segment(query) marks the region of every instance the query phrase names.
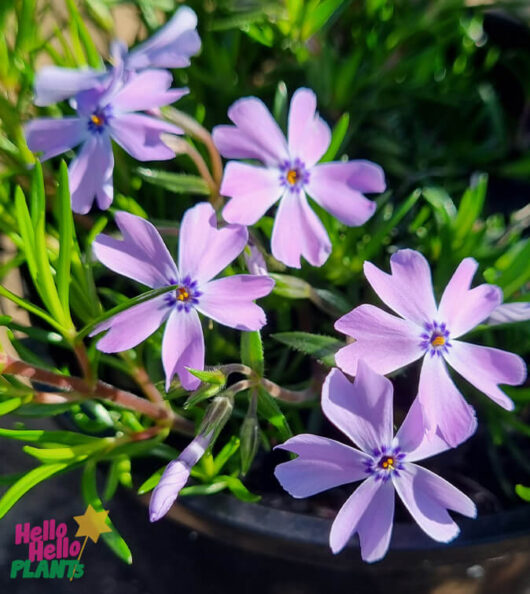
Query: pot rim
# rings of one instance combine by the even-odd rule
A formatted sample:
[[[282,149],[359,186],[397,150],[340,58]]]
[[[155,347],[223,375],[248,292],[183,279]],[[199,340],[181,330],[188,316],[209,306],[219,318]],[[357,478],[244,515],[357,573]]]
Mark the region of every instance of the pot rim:
[[[189,496],[180,498],[167,514],[169,518],[193,530],[238,547],[268,555],[290,559],[298,562],[315,563],[340,569],[350,569],[367,565],[361,561],[358,538],[352,538],[341,554],[333,555],[328,544],[329,531],[333,520],[274,508],[257,503],[243,502],[223,493],[209,496]],[[376,564],[378,570],[397,566],[408,567],[411,562],[436,565],[450,563],[474,564],[486,559],[517,551],[530,550],[530,506],[522,506],[515,509],[480,516],[474,520],[455,515],[455,519],[461,530],[460,535],[450,543],[440,543],[431,539],[414,523],[395,523],[388,553],[384,560]],[[143,502],[149,504],[149,494],[141,498]]]

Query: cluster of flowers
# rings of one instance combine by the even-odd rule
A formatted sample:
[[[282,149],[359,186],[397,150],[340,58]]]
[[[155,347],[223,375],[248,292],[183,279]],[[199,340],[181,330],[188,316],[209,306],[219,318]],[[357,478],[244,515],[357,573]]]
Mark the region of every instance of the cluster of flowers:
[[[293,497],[306,497],[336,486],[365,479],[337,514],[329,537],[333,553],[341,550],[354,532],[359,534],[363,560],[378,561],[388,549],[392,528],[395,490],[421,528],[434,539],[446,542],[457,536],[458,528],[446,510],[453,510],[474,518],[476,510],[472,501],[448,482],[413,463],[460,444],[476,431],[476,415],[452,381],[445,363],[506,410],[514,405],[497,385],[523,383],[527,371],[521,357],[501,350],[465,343],[458,339],[490,316],[503,300],[500,288],[486,284],[470,289],[478,264],[470,257],[461,262],[436,306],[428,261],[419,252],[405,249],[392,254],[390,275],[366,261],[364,269],[369,284],[398,317],[371,305],[361,305],[337,321],[334,328],[356,339],[336,353],[336,366],[326,378],[322,392],[322,409],[327,418],[360,447],[360,451],[327,438],[301,434],[278,446],[299,456],[276,467],[276,477]],[[227,112],[234,125],[215,127],[212,137],[221,154],[228,159],[220,193],[230,199],[221,213],[227,224],[219,228],[213,206],[203,202],[186,211],[180,225],[178,267],[155,227],[144,219],[125,212],[115,214],[123,240],[100,234],[93,245],[95,257],[110,269],[153,289],[167,287],[168,291],[120,313],[96,327],[92,335],[107,331],[96,347],[105,352],[118,352],[137,346],[166,322],[162,343],[162,360],[168,389],[175,374],[186,389],[193,390],[201,383],[187,368],[204,369],[204,342],[199,313],[221,324],[245,331],[259,330],[267,323],[264,311],[253,301],[270,293],[274,284],[259,258],[248,264],[252,273],[216,278],[248,245],[248,230],[279,200],[271,241],[272,255],[290,267],[300,267],[301,256],[316,267],[325,263],[332,247],[324,227],[309,205],[306,195],[346,225],[360,226],[372,216],[376,205],[363,195],[386,190],[383,169],[369,161],[319,163],[332,140],[329,128],[316,111],[316,96],[309,88],[296,90],[290,103],[287,140],[265,105],[255,97],[240,99]],[[167,159],[173,155],[160,139],[161,132],[180,133],[175,127],[151,115],[133,113],[172,103],[187,91],[169,88],[172,76],[162,68],[185,66],[200,47],[194,12],[184,7],[154,36],[129,53],[121,44],[114,44],[114,66],[105,72],[49,68],[39,74],[36,84],[37,104],[44,105],[70,97],[78,117],[35,120],[27,125],[28,145],[47,159],[83,142],[83,147],[70,166],[72,206],[76,212],[88,212],[95,197],[100,208],[108,208],[112,200],[112,138],[138,160]],[[150,518],[153,522],[165,515],[188,479],[191,469],[211,444],[213,434],[202,431],[166,469],[151,498]],[[393,387],[385,375],[423,358],[417,396],[400,430],[393,436]],[[259,161],[263,166],[240,162],[236,159]],[[356,377],[353,385],[343,372]]]
[[[157,108],[173,103],[186,94],[188,89],[171,89],[172,75],[164,68],[179,68],[189,65],[191,56],[199,52],[201,41],[196,30],[197,18],[193,10],[187,7],[181,7],[163,29],[129,53],[122,42],[114,41],[111,51],[113,66],[104,71],[92,69],[75,70],[51,66],[43,68],[35,79],[35,103],[42,107],[68,98],[77,115],[63,118],[39,118],[28,123],[25,130],[27,143],[30,150],[41,153],[41,162],[80,145],[79,153],[69,166],[69,183],[73,211],[82,214],[88,213],[95,199],[100,209],[107,209],[113,201],[113,176],[114,162],[111,139],[139,161],[172,159],[175,154],[159,139],[162,133],[180,134],[181,130],[155,116]],[[153,116],[138,112],[150,111]]]

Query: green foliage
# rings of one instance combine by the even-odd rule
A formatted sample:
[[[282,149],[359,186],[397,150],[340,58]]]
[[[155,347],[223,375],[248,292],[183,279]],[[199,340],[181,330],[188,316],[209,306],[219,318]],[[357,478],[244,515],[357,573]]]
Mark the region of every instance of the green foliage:
[[[0,376],[0,438],[20,441],[22,450],[41,464],[28,472],[1,477],[0,518],[32,487],[64,471],[83,467],[82,491],[85,501],[102,510],[121,488],[136,488],[134,461],[140,457],[158,458],[153,468],[176,457],[195,429],[210,426],[218,440],[193,469],[182,496],[228,492],[246,502],[258,501],[241,480],[261,458],[256,454],[308,429],[320,419],[318,399],[295,405],[283,402],[271,386],[317,389],[324,369],[335,365],[335,354],[346,342],[334,329],[334,320],[362,303],[379,303],[362,276],[367,259],[387,271],[390,254],[403,247],[419,250],[429,259],[438,296],[461,259],[473,256],[479,265],[476,281],[500,285],[506,301],[527,301],[530,277],[527,203],[530,157],[525,129],[530,63],[526,49],[501,37],[495,27],[499,15],[460,0],[426,2],[318,0],[187,2],[198,14],[202,49],[189,68],[174,71],[175,86],[188,86],[191,93],[176,106],[209,130],[228,121],[227,108],[240,97],[255,95],[268,104],[283,130],[287,129],[290,96],[301,85],[316,90],[319,112],[331,127],[331,144],[320,161],[370,159],[384,168],[388,190],[376,198],[376,214],[361,227],[347,227],[312,202],[331,239],[333,250],[324,266],[289,270],[268,255],[273,225],[273,211],[250,228],[251,239],[262,251],[275,286],[272,294],[258,303],[267,311],[268,325],[260,332],[241,332],[204,324],[208,369],[189,371],[203,382],[191,395],[175,380],[166,395],[161,364],[161,331],[125,354],[100,354],[90,333],[111,316],[175,288],[138,289],[94,261],[91,244],[100,232],[114,234],[114,211],[125,210],[147,218],[158,226],[172,254],[176,254],[178,226],[186,209],[203,199],[222,204],[187,153],[146,168],[115,146],[114,203],[107,213],[93,209],[88,216],[72,216],[66,163],[54,158],[42,164],[27,150],[23,125],[34,117],[72,116],[68,102],[40,108],[32,103],[36,64],[49,63],[71,68],[104,66],[98,50],[114,37],[115,0],[66,0],[67,24],[58,21],[50,1],[21,0],[0,3],[0,54],[0,232],[4,238],[0,268],[0,304],[11,302],[30,316],[23,319],[10,312],[0,318],[10,345],[21,359],[64,380],[43,393],[41,384],[7,374]],[[528,489],[504,474],[500,450],[528,477],[528,461],[518,439],[530,436],[528,421],[529,387],[506,387],[516,412],[503,411],[481,398],[476,404],[492,439],[490,458],[501,489],[528,501]],[[529,323],[477,327],[472,340],[522,354],[530,352]],[[150,34],[171,16],[176,4],[168,0],[136,0],[137,14]],[[47,431],[25,428],[27,420],[66,414],[73,425],[70,431]],[[187,130],[183,139],[213,173],[212,156],[201,139]],[[130,564],[132,554],[116,529],[103,537],[117,556]],[[108,395],[109,384],[142,400],[142,411],[125,407]],[[190,421],[181,425],[185,438],[170,430],[169,411]],[[164,466],[144,481],[137,492],[148,493],[159,482]],[[525,17],[520,4],[502,6],[515,24]],[[22,278],[23,293],[3,282],[11,272]],[[242,260],[232,263],[227,274],[247,272]],[[145,404],[158,407],[158,417],[145,413]],[[43,21],[53,23],[49,31],[40,27]],[[72,377],[83,382],[73,389]]]
[[[90,504],[97,511],[101,511],[105,508],[98,494],[96,468],[96,463],[90,462],[85,465],[82,476],[81,487],[82,494],[86,504]],[[101,538],[116,556],[128,564],[132,564],[132,554],[128,546],[113,524],[108,516],[106,522],[113,531],[101,534]]]
[[[530,487],[526,487],[520,484],[516,484],[515,491],[518,496],[522,499],[527,502],[530,502]]]
[[[208,186],[201,177],[187,174],[178,174],[160,170],[141,168],[136,168],[136,172],[141,178],[149,183],[164,189],[172,193],[179,194],[190,194],[208,196],[210,192]]]
[[[334,354],[342,347],[346,345],[339,340],[330,336],[318,335],[297,331],[273,334],[272,337],[284,344],[292,348],[314,357],[328,367],[332,367],[335,365]]]
[[[263,345],[260,332],[258,331],[252,332],[241,332],[241,362],[249,367],[259,376],[263,376],[264,370],[264,356]]]

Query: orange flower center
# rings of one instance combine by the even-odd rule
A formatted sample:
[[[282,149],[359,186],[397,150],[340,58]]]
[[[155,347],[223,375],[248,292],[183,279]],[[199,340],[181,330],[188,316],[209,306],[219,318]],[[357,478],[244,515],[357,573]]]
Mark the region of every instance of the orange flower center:
[[[177,300],[180,301],[187,301],[190,297],[190,295],[186,287],[180,287],[176,290],[177,296]]]
[[[395,468],[395,458],[392,456],[387,456],[380,460],[380,467],[384,469],[385,470],[394,470]]]
[[[99,116],[96,114],[92,114],[91,116],[91,120],[94,125],[98,126],[98,127],[103,125],[104,124],[104,120],[103,117]]]
[[[289,184],[291,185],[295,185],[299,179],[300,176],[298,171],[294,169],[290,169],[286,174],[286,178]]]
[[[431,341],[431,345],[434,347],[439,347],[444,345],[445,343],[446,342],[444,337],[440,335],[437,335],[433,337]]]

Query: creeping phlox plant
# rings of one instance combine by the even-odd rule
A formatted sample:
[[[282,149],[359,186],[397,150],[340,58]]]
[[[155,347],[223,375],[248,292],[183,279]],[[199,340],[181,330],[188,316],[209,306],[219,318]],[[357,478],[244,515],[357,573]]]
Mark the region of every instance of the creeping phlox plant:
[[[29,150],[35,154],[28,205],[22,181],[6,213],[9,237],[18,251],[13,267],[24,263],[28,300],[2,286],[0,296],[28,311],[33,323],[3,315],[12,342],[0,352],[0,413],[56,415],[65,413],[78,430],[54,432],[0,428],[0,436],[31,442],[24,450],[42,464],[23,476],[6,477],[9,487],[0,502],[0,518],[31,486],[59,472],[83,465],[83,495],[96,509],[112,497],[119,483],[132,488],[131,461],[151,453],[167,463],[147,478],[138,491],[150,495],[149,518],[153,523],[166,515],[180,494],[211,494],[227,489],[244,501],[259,500],[242,482],[249,471],[255,476],[265,453],[277,457],[276,480],[292,497],[305,498],[339,486],[361,482],[338,511],[331,527],[330,548],[336,554],[358,533],[362,558],[369,563],[381,559],[390,547],[396,494],[419,527],[436,541],[450,542],[460,531],[448,510],[473,518],[478,511],[470,496],[417,462],[462,446],[483,424],[502,436],[501,420],[528,435],[530,430],[518,417],[529,391],[498,387],[523,385],[527,375],[523,358],[499,346],[525,353],[522,323],[530,317],[524,294],[529,255],[520,220],[502,234],[486,229],[479,218],[486,194],[486,176],[474,177],[458,208],[441,188],[423,187],[390,207],[393,189],[380,165],[364,159],[351,159],[340,152],[348,127],[342,118],[332,131],[317,109],[319,95],[305,85],[293,92],[288,106],[285,86],[280,84],[273,108],[257,97],[240,97],[228,108],[229,125],[218,121],[211,134],[197,119],[170,106],[180,99],[188,110],[195,100],[193,89],[171,87],[175,68],[180,81],[201,47],[194,10],[182,6],[160,30],[131,50],[114,40],[106,69],[91,47],[91,67],[45,66],[34,77],[34,103],[44,115],[27,121],[23,129]],[[191,160],[200,175],[133,165],[127,155],[139,161]],[[318,409],[355,446],[302,431],[309,412],[320,433],[331,431]],[[59,167],[57,192],[53,170],[40,167],[42,162],[77,148],[77,154]],[[44,361],[19,339],[21,334],[53,346]],[[108,542],[123,559],[131,558],[127,546],[115,530]],[[72,373],[59,361],[66,348],[73,351],[79,370]],[[109,468],[103,496],[98,493],[96,466]],[[372,297],[368,285],[394,313],[364,302]],[[406,378],[406,394],[400,400],[392,379]],[[419,375],[395,373],[419,360]],[[144,190],[157,186],[147,202],[135,200]],[[184,194],[207,196],[209,201],[188,202]],[[181,194],[164,203],[164,188]],[[478,270],[488,282],[471,287]],[[404,234],[399,229],[402,218],[413,215]],[[389,275],[370,261],[391,265]],[[280,462],[282,449],[297,457]],[[520,300],[503,304],[503,292]],[[403,421],[394,432],[394,410]],[[75,21],[88,42],[78,14]]]

